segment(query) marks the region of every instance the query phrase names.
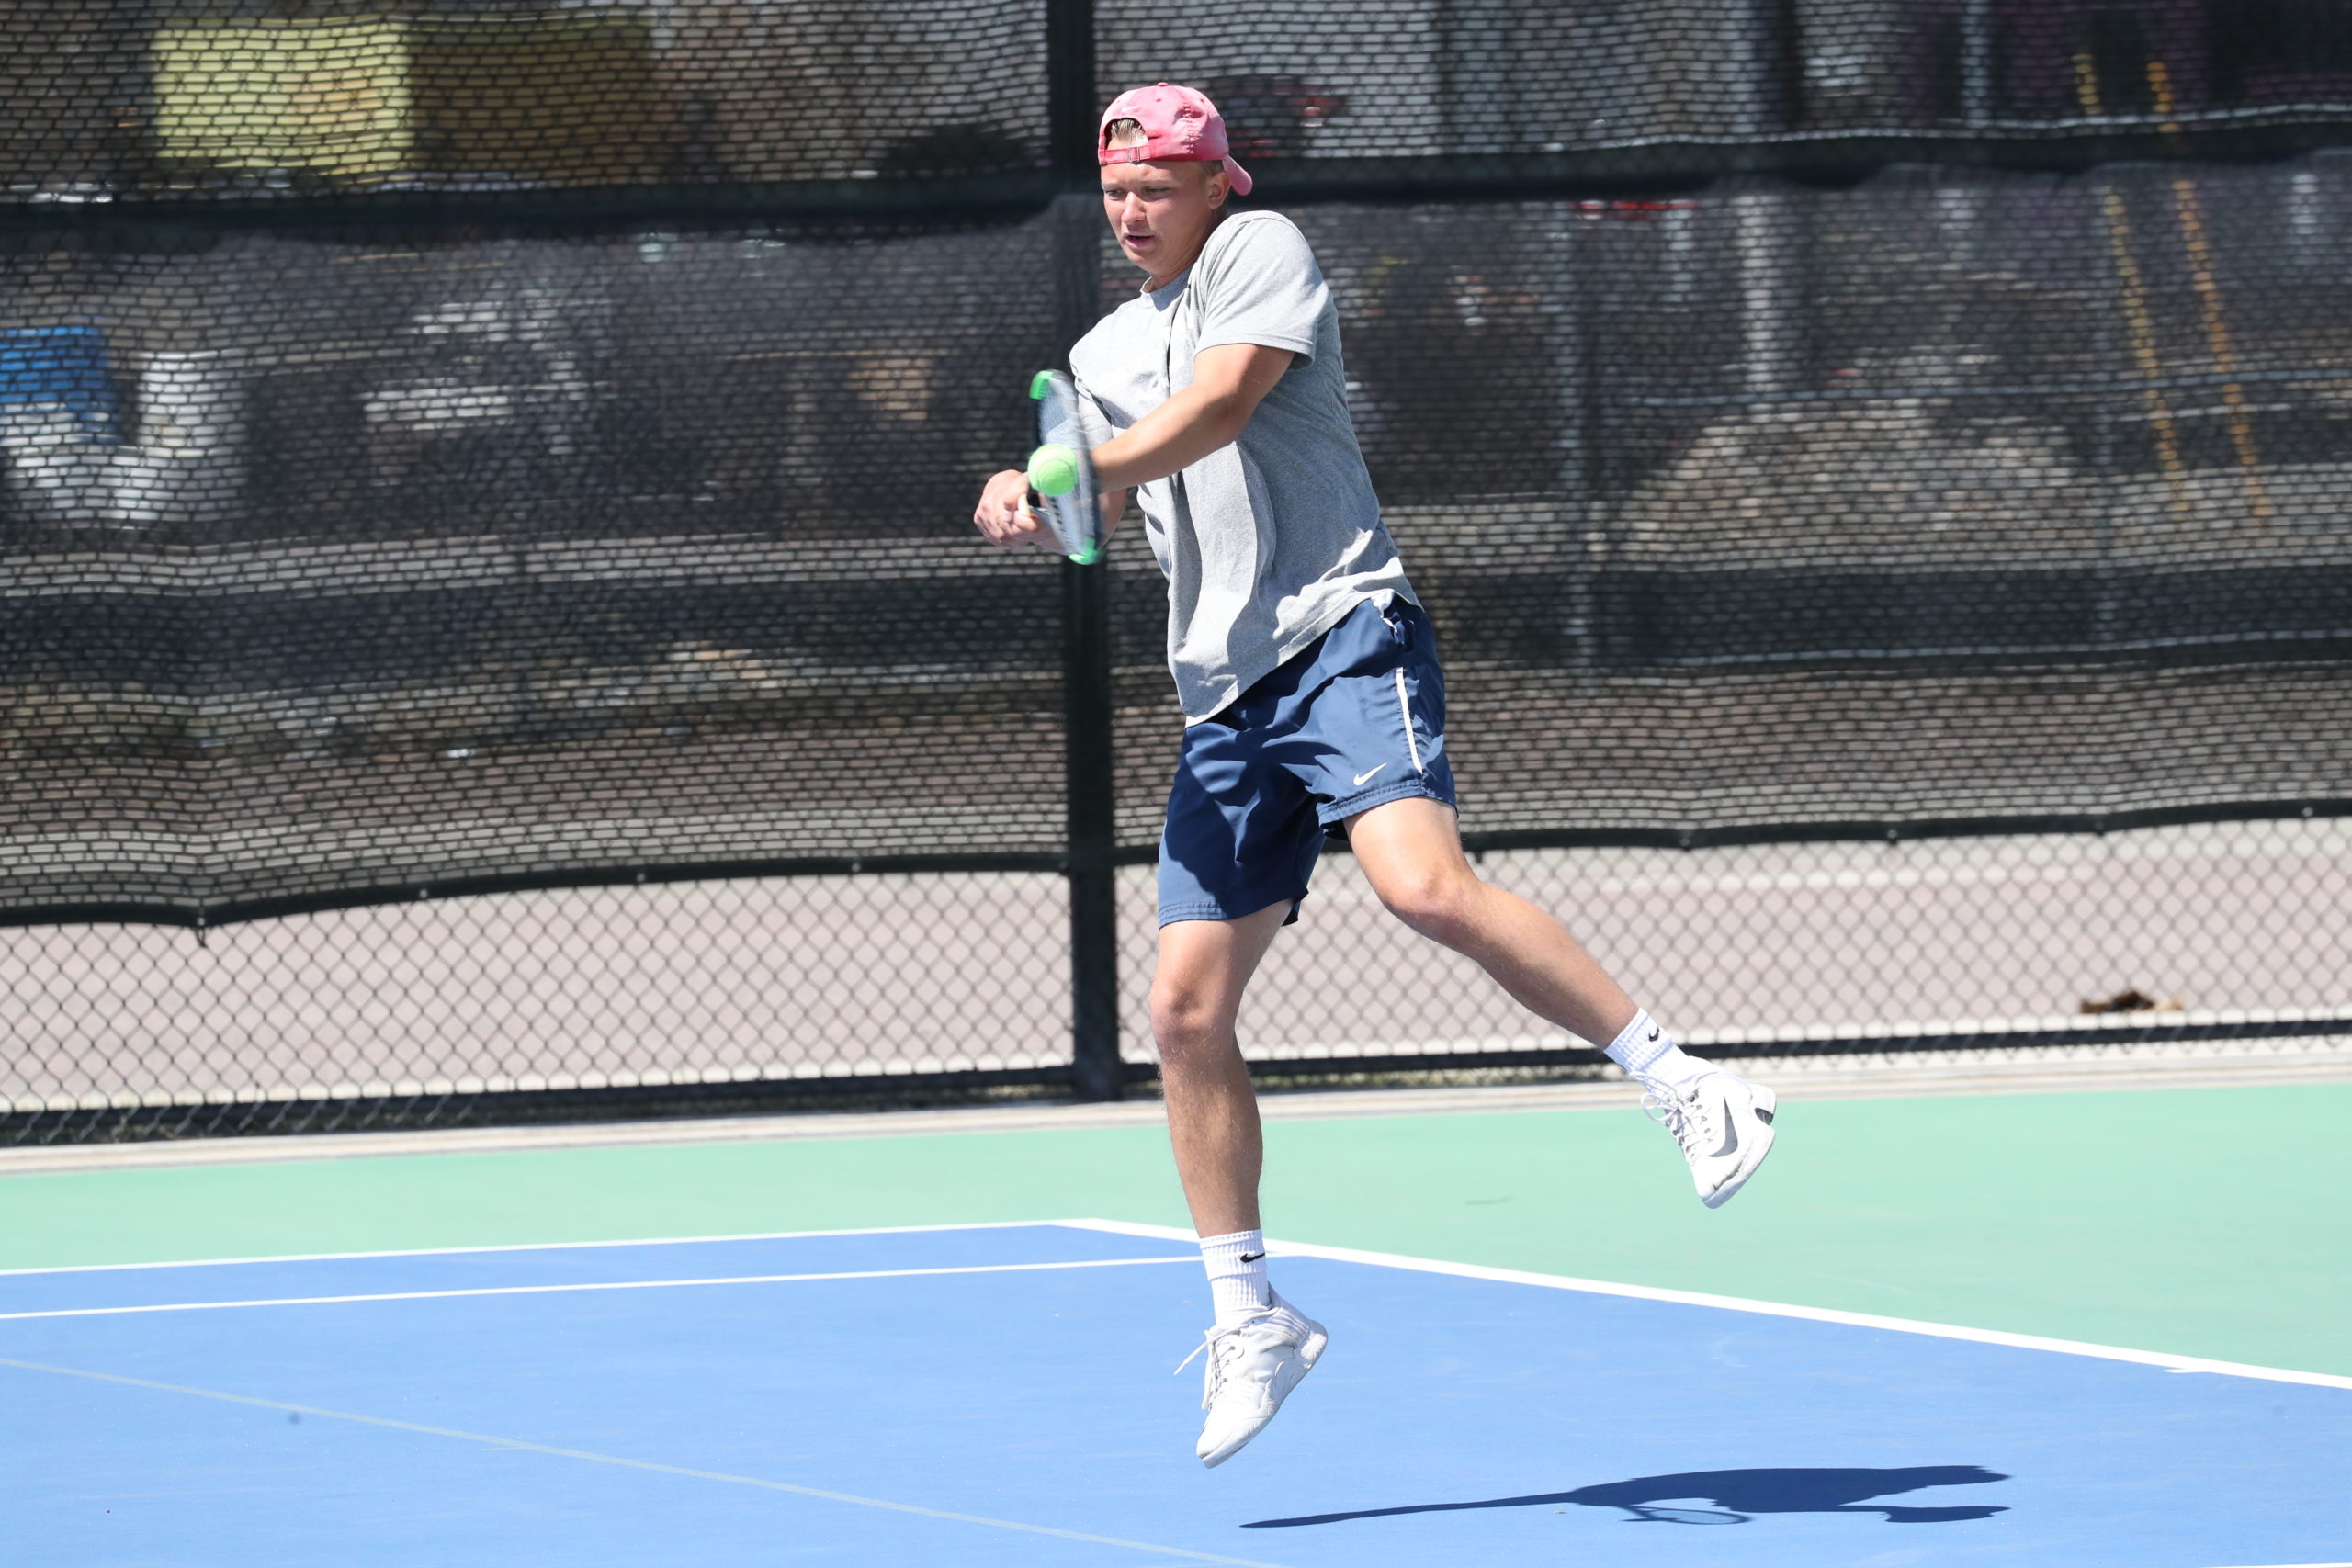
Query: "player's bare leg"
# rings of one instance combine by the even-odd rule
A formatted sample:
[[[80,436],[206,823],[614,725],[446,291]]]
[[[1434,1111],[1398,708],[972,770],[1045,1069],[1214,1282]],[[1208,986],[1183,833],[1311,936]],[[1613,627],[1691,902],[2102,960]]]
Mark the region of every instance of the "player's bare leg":
[[[1323,1328],[1288,1305],[1266,1280],[1258,1196],[1263,1145],[1256,1100],[1234,1032],[1242,994],[1289,910],[1286,900],[1234,921],[1176,921],[1163,927],[1150,1006],[1170,1134],[1179,1172],[1209,1267],[1216,1319],[1198,1352],[1208,1355],[1203,1405],[1207,1414],[1195,1450],[1205,1465],[1217,1466],[1257,1436],[1319,1357],[1329,1338]]]
[[[1682,1148],[1702,1201],[1714,1208],[1736,1193],[1771,1147],[1776,1100],[1771,1091],[1680,1054],[1560,922],[1532,903],[1479,879],[1462,851],[1454,811],[1435,800],[1408,797],[1374,807],[1349,820],[1349,837],[1355,857],[1385,906],[1417,931],[1476,960],[1511,997],[1532,1012],[1610,1050],[1645,1087],[1653,1114],[1667,1124]]]
[[[1357,861],[1385,907],[1417,931],[1474,959],[1523,1007],[1589,1041],[1604,1044],[1615,1038],[1638,1010],[1631,998],[1555,918],[1522,897],[1481,881],[1463,852],[1453,809],[1435,800],[1407,797],[1374,807],[1349,820],[1349,842]]]
[[[1255,1095],[1234,1032],[1242,994],[1289,910],[1286,901],[1239,919],[1178,921],[1161,928],[1150,1006],[1174,1157],[1196,1228],[1204,1236],[1259,1228],[1258,1192],[1263,1146]]]

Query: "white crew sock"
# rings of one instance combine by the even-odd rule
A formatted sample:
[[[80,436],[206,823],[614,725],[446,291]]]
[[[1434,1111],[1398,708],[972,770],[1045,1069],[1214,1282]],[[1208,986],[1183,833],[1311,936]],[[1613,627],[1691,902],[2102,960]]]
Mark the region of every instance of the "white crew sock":
[[[1272,1298],[1265,1260],[1265,1247],[1261,1230],[1252,1230],[1211,1237],[1202,1237],[1199,1243],[1212,1292],[1216,1323],[1220,1328],[1229,1326],[1270,1306]]]
[[[1606,1054],[1632,1077],[1660,1080],[1675,1087],[1686,1087],[1710,1069],[1708,1064],[1683,1052],[1645,1010],[1637,1010],[1632,1021],[1605,1049]]]

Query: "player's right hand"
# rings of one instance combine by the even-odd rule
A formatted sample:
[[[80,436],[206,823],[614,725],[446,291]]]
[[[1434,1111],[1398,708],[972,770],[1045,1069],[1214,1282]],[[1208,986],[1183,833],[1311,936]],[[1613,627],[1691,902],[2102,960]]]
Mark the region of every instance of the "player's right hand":
[[[1051,533],[1027,506],[1028,484],[1026,474],[1021,470],[1003,470],[992,476],[986,485],[973,516],[976,528],[999,547],[1012,548],[1031,547],[1053,543]]]

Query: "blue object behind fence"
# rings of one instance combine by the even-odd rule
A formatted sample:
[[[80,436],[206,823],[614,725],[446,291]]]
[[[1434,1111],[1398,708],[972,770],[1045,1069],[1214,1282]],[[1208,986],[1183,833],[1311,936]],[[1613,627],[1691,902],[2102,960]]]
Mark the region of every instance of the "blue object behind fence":
[[[0,331],[0,419],[21,410],[54,409],[73,415],[85,439],[110,441],[119,439],[119,399],[103,332],[96,326],[70,325]]]

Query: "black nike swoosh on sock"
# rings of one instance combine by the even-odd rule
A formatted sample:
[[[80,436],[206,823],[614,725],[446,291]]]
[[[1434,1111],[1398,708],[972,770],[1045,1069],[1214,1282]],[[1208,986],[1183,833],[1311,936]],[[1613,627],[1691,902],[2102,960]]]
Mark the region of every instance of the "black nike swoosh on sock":
[[[1240,1255],[1239,1261],[1246,1263],[1261,1260],[1267,1254],[1261,1253]]]

